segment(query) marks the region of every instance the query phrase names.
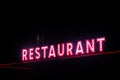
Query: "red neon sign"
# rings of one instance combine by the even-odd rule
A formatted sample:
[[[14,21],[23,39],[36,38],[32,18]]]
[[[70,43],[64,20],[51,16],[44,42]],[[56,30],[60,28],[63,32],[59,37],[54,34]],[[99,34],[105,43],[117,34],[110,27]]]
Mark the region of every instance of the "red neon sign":
[[[105,37],[100,37],[102,38],[90,39],[85,40],[85,46],[84,48],[83,43],[82,41],[78,41],[77,40],[76,45],[71,42],[59,44],[57,45],[43,46],[39,46],[35,48],[23,49],[22,50],[22,61],[30,61],[44,59],[59,58],[64,57],[75,56],[82,55],[95,54],[97,51],[97,53],[99,52],[103,52],[104,49],[103,48],[105,40]],[[98,49],[100,50],[95,50]]]

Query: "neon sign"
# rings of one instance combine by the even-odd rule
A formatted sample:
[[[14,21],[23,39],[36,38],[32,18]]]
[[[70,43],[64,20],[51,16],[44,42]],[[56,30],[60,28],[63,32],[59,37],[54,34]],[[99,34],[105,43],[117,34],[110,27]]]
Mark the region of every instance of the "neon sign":
[[[88,39],[84,41],[78,40],[80,41],[78,41],[74,44],[71,42],[64,43],[55,45],[45,46],[38,46],[34,48],[22,49],[22,61],[32,61],[36,60],[49,59],[54,59],[66,57],[78,56],[83,55],[95,54],[95,53],[99,52],[99,53],[104,51],[104,47],[105,37],[99,37],[101,38],[89,39]],[[82,44],[84,43],[85,45]]]

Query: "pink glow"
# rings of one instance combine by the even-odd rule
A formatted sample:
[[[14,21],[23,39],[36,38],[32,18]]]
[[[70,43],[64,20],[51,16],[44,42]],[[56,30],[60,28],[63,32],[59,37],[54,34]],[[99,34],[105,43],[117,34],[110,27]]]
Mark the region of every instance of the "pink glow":
[[[76,54],[77,56],[80,52],[80,54],[84,54],[83,47],[82,46],[82,42],[80,41],[78,41],[76,50]]]
[[[45,46],[40,48],[43,49],[43,57],[45,60],[46,56],[46,51],[48,48],[48,46]]]
[[[32,68],[30,67],[23,67],[25,66],[22,67],[19,65],[29,63],[25,61],[26,62],[16,62],[10,63],[0,64],[0,68],[9,69],[28,69],[32,70]],[[101,55],[105,55],[112,54],[113,55],[120,54],[120,50],[116,50],[118,51],[105,52],[92,54],[85,55],[75,56],[70,58],[86,57],[93,57]],[[26,49],[22,49],[22,51],[28,51]],[[70,57],[65,57],[68,58]],[[60,59],[62,58],[57,58]],[[64,59],[63,57],[62,59]]]
[[[72,48],[73,50],[73,44],[71,43],[67,43],[67,56],[73,55]]]
[[[97,38],[97,42],[99,42],[99,51],[102,52],[103,52],[103,41],[105,41],[105,37],[101,38]]]
[[[36,55],[36,59],[40,59],[40,48],[38,46],[35,50]]]
[[[103,44],[105,40],[105,37],[102,37],[94,39],[89,39],[82,41],[80,40],[75,43],[77,45],[75,45],[71,42],[54,45],[46,46],[39,46],[35,48],[23,49],[22,50],[22,61],[26,61],[25,62],[29,60],[34,60],[38,61],[39,59],[43,59],[54,58],[52,59],[56,58],[60,58],[58,57],[63,58],[65,58],[65,56],[69,57],[70,59],[70,57],[79,56],[86,55],[86,56],[93,53],[93,54],[103,52],[103,50],[104,44]],[[83,43],[85,44],[82,44]],[[87,47],[84,47],[85,46]]]
[[[94,47],[95,43],[95,41],[96,40],[92,39],[92,43],[91,44],[89,40],[86,40],[86,53],[90,53],[89,48],[93,54],[95,51],[95,45]]]
[[[61,57],[64,55],[64,44],[62,44],[62,51],[60,53],[60,44],[58,44],[58,56]]]
[[[33,50],[35,49],[31,48],[29,50],[29,60],[33,60]]]
[[[55,57],[56,57],[54,46],[55,45],[51,45],[50,48],[50,49],[49,53],[48,58]]]
[[[22,61],[24,61],[28,60],[27,57],[27,49],[22,49]]]

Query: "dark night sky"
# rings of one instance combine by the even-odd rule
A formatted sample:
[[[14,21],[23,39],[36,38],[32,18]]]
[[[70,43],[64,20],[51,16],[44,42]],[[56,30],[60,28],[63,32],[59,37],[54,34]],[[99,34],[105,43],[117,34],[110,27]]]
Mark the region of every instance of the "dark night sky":
[[[74,2],[66,4],[67,3],[61,3],[54,5],[50,4],[45,7],[45,5],[44,4],[44,8],[39,8],[42,6],[40,6],[36,8],[8,8],[4,11],[5,18],[3,19],[4,25],[0,30],[1,42],[0,41],[1,47],[0,52],[1,54],[0,59],[0,63],[7,63],[20,61],[18,54],[19,54],[22,47],[36,45],[36,34],[39,32],[40,35],[43,35],[43,43],[54,44],[54,43],[72,41],[80,39],[90,39],[95,37],[104,36],[107,38],[106,47],[106,51],[115,51],[120,49],[119,44],[120,46],[119,39],[119,28],[115,25],[114,21],[114,17],[113,6],[108,3],[110,2],[100,1],[101,2],[97,1],[93,2],[89,2],[85,4],[79,3],[74,3]],[[1,69],[3,76],[8,76],[6,75],[12,74],[16,76],[15,79],[20,80],[18,79],[30,79],[27,77],[34,78],[35,78],[37,74],[39,80],[42,76],[42,78],[47,77],[45,78],[54,76],[53,75],[58,78],[60,77],[57,75],[61,75],[60,79],[75,77],[80,79],[82,78],[86,78],[85,75],[91,78],[92,79],[94,79],[94,75],[96,76],[95,79],[102,78],[100,79],[109,78],[116,78],[117,74],[117,72],[120,72],[119,70],[120,55],[116,54],[112,55],[108,55],[104,56],[91,57],[78,59],[56,61],[43,63],[40,63],[34,66],[32,71],[7,69],[8,70]],[[23,76],[20,78],[19,75]],[[49,8],[47,7],[52,6]],[[114,74],[115,76],[111,75]],[[50,8],[53,7],[55,8]],[[14,77],[9,77],[12,78]]]

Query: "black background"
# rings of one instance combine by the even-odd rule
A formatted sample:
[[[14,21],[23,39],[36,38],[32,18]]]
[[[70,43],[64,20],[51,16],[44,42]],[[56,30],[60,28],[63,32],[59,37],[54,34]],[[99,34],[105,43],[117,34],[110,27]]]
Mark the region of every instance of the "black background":
[[[24,47],[29,47],[36,45],[36,37],[37,33],[38,33],[43,36],[43,37],[40,44],[55,44],[60,42],[75,41],[73,40],[84,39],[82,40],[89,39],[104,36],[106,37],[106,41],[105,50],[106,52],[119,50],[119,44],[120,46],[119,39],[119,28],[120,27],[116,26],[115,19],[115,14],[112,2],[98,1],[91,1],[75,2],[71,1],[73,2],[46,2],[43,4],[42,2],[37,4],[29,4],[35,7],[33,8],[19,8],[15,6],[11,7],[9,7],[9,6],[2,11],[2,22],[0,32],[0,47],[1,45],[0,52],[0,62],[1,64],[5,63],[20,62],[20,57],[21,49]],[[110,54],[106,55],[103,55],[91,57],[85,57],[73,59],[69,59],[61,60],[40,62],[40,63],[25,64],[25,67],[31,67],[34,69],[30,70],[8,69],[1,68],[0,70],[0,74],[1,78],[6,79],[26,80],[45,79],[78,79],[114,79],[119,78],[119,73],[120,67],[119,69],[120,55],[118,54]]]

